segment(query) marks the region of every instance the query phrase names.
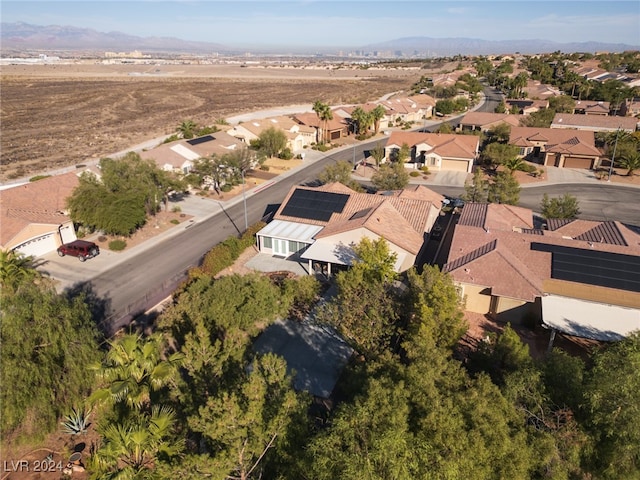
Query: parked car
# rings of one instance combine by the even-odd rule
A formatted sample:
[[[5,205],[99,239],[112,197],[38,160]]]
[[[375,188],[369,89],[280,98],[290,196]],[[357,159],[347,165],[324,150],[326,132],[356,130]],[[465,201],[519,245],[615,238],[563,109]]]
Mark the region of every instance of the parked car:
[[[434,224],[430,233],[430,237],[435,240],[439,239],[442,237],[443,231],[443,227],[441,224],[437,223],[435,224]]]
[[[82,262],[86,261],[86,259],[96,257],[100,252],[98,245],[92,242],[81,240],[76,240],[58,247],[57,252],[60,257],[64,257],[66,255],[78,257],[78,259]]]

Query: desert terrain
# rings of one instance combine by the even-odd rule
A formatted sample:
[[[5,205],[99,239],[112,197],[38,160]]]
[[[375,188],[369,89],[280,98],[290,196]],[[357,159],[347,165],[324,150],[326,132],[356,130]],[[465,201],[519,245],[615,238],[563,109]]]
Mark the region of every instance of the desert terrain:
[[[0,103],[1,141],[0,183],[44,173],[55,169],[81,164],[107,156],[152,139],[174,133],[183,120],[192,120],[200,126],[207,126],[231,116],[263,109],[312,103],[317,100],[334,105],[360,103],[377,99],[392,92],[405,91],[427,71],[416,68],[356,68],[219,65],[106,65],[86,63],[81,64],[27,65],[3,65],[1,75]]]

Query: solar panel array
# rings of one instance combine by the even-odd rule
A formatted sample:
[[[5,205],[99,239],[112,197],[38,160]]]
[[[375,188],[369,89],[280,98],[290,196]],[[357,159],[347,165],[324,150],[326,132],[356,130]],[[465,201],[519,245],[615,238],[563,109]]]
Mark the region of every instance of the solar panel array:
[[[640,257],[621,254],[538,243],[531,243],[531,249],[538,251],[544,251],[552,253],[552,268],[551,277],[556,279],[635,292],[640,293]]]
[[[368,215],[372,208],[370,207],[371,208],[366,208],[362,210],[360,210],[354,213],[350,218],[350,220],[354,220],[357,219],[362,218]]]
[[[329,221],[333,213],[341,213],[349,199],[349,195],[314,190],[296,189],[291,196],[281,212],[281,215],[305,219],[325,222]]]
[[[213,136],[209,135],[204,136],[189,140],[187,140],[187,143],[193,146],[215,140]]]

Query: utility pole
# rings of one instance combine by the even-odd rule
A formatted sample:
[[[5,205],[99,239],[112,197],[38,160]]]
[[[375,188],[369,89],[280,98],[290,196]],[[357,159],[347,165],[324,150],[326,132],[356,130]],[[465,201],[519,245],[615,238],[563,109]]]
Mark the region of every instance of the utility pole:
[[[617,146],[619,135],[621,128],[621,126],[619,126],[616,132],[616,137],[614,145],[614,149],[610,161],[609,175],[607,181],[610,183],[613,170],[614,163]]]
[[[243,201],[244,207],[245,227],[245,231],[249,230],[248,229],[247,205],[246,203],[245,182],[245,174],[244,169],[241,169],[242,182],[243,186],[242,185]]]

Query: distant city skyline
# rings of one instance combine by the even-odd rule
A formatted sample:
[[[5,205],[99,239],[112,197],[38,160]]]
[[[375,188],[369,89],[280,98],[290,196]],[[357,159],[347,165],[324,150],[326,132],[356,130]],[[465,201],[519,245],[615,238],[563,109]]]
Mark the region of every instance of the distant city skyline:
[[[275,1],[199,1],[195,0],[165,1],[148,0],[142,1],[104,0],[100,1],[12,0],[1,2],[2,22],[23,22],[38,25],[59,25],[93,29],[102,32],[115,31],[142,37],[175,37],[183,40],[207,42],[247,47],[264,46],[357,47],[405,37],[423,37],[442,38],[461,37],[488,40],[508,40],[541,39],[556,42],[586,42],[591,41],[640,45],[640,3],[636,0],[626,1],[524,1],[520,0],[447,2],[429,1],[350,0],[345,2],[323,0]]]

